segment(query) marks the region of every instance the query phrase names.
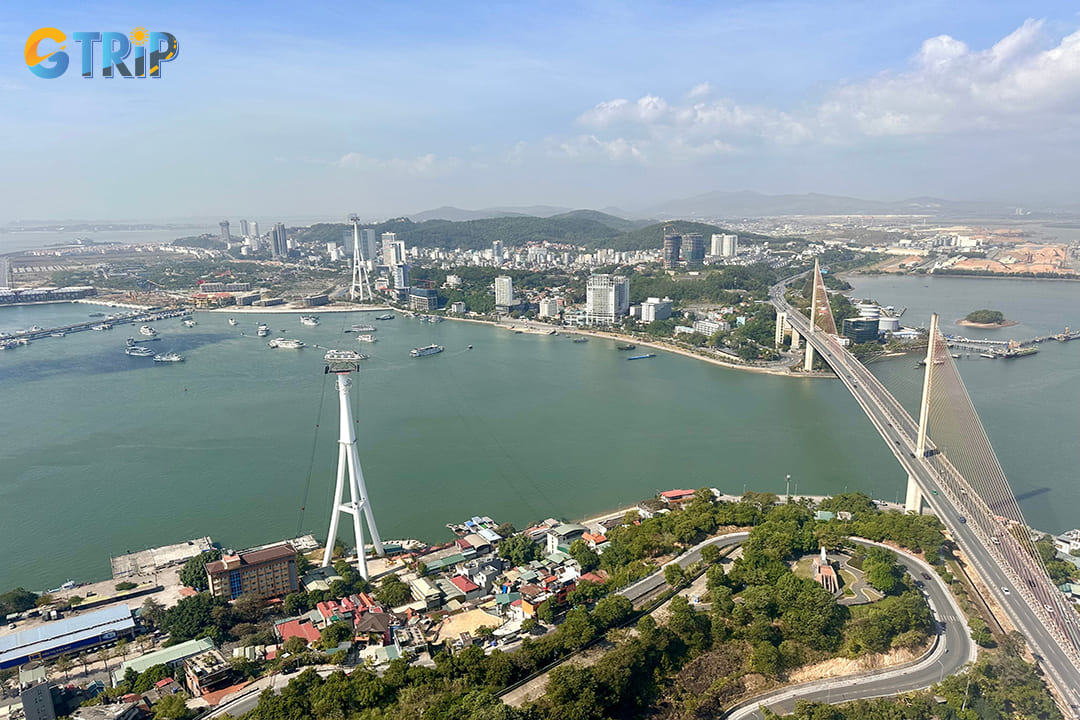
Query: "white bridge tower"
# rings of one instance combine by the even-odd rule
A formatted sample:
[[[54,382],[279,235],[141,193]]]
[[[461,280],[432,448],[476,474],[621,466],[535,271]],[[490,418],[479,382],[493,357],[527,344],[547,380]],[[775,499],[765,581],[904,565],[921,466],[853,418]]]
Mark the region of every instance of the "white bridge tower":
[[[330,350],[325,357],[327,364],[325,372],[337,375],[336,381],[339,397],[339,450],[335,492],[330,525],[322,566],[326,567],[331,564],[337,536],[339,518],[342,513],[351,515],[358,559],[358,570],[365,580],[369,577],[366,562],[366,552],[361,517],[361,511],[366,519],[376,555],[383,556],[385,552],[375,522],[372,507],[367,492],[358,456],[353,417],[350,404],[351,372],[359,371],[359,362],[365,356],[353,351]],[[350,500],[346,502],[343,498],[346,471],[348,476]]]
[[[366,262],[368,258],[363,257],[360,240],[360,218],[355,214],[351,214],[348,219],[353,224],[353,240],[354,244],[352,277],[350,291],[350,299],[356,302],[362,302],[366,300],[373,301],[374,297],[369,281],[368,272]]]

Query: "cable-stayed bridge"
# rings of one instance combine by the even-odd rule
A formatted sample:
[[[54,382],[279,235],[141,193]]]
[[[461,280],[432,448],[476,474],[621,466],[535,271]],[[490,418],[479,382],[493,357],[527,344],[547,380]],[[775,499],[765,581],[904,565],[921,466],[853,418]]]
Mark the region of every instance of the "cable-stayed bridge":
[[[908,511],[920,512],[926,502],[941,519],[985,585],[1027,641],[1055,691],[1066,716],[1080,720],[1080,617],[1049,577],[1010,486],[974,408],[934,316],[931,323],[919,417],[916,421],[881,382],[840,343],[820,273],[815,263],[809,318],[789,304],[784,294],[789,284],[804,275],[789,278],[770,289],[770,297],[778,309],[778,337],[790,330],[794,349],[802,339],[806,341],[805,362],[808,370],[817,354],[846,385],[909,476],[906,501]]]

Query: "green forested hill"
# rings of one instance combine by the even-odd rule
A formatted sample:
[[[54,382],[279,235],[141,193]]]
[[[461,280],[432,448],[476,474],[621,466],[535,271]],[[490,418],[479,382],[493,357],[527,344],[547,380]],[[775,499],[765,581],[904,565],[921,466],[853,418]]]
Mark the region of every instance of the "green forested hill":
[[[485,249],[498,239],[508,247],[523,245],[530,242],[552,241],[594,248],[612,248],[616,250],[636,250],[662,247],[663,227],[668,223],[681,233],[700,232],[707,240],[712,233],[726,232],[723,228],[703,223],[676,221],[637,227],[638,223],[596,211],[581,210],[547,218],[520,216],[463,221],[431,220],[417,224],[406,218],[391,220],[373,226],[377,233],[394,232],[410,246],[450,248]],[[297,238],[303,242],[340,242],[345,224],[317,224],[301,232]],[[741,233],[740,237],[754,239],[763,237]]]

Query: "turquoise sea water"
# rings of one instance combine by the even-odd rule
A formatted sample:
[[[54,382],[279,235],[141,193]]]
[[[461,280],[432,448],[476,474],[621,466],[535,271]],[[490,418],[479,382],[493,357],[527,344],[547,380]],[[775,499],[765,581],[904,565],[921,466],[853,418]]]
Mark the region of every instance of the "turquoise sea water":
[[[631,362],[607,340],[576,344],[563,337],[520,335],[473,323],[430,324],[402,318],[379,323],[366,314],[325,314],[315,329],[300,325],[297,315],[237,315],[242,324],[231,328],[224,313],[199,313],[194,329],[172,320],[155,323],[163,339],[152,346],[185,354],[187,362],[164,365],[122,354],[131,327],[44,339],[0,355],[0,546],[0,587],[46,588],[70,578],[86,580],[108,577],[108,556],[207,534],[225,545],[241,547],[310,532],[325,537],[336,460],[337,398],[319,349],[271,350],[253,331],[264,320],[280,335],[327,347],[358,348],[373,355],[353,381],[360,455],[382,537],[451,538],[444,525],[479,514],[522,525],[551,516],[574,519],[635,502],[661,489],[710,485],[735,494],[747,489],[782,492],[786,473],[801,494],[860,489],[890,501],[902,495],[904,475],[849,393],[837,382],[752,375],[661,352],[652,360]],[[1080,343],[1046,345],[1038,356],[1013,362],[966,361],[960,366],[995,447],[1032,524],[1052,531],[1080,525],[1073,509],[1080,505],[1076,476],[1080,453],[1074,438],[1080,417]],[[854,279],[858,292],[908,310],[903,322],[913,324],[933,306],[953,320],[978,307],[996,307],[1023,324],[998,333],[1019,337],[1061,328],[1080,305],[1080,284],[975,280]],[[68,304],[0,309],[0,330],[76,322],[100,307]],[[907,358],[875,365],[875,371],[909,404],[917,400],[919,374]],[[378,326],[379,343],[362,346],[341,330],[361,320]],[[443,354],[412,360],[407,350],[434,342],[447,347]]]

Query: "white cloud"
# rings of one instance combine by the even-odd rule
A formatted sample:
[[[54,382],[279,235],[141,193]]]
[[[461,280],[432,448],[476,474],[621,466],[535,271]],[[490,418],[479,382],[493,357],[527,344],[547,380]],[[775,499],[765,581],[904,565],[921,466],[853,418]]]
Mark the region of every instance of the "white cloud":
[[[705,97],[709,95],[711,91],[711,87],[710,83],[706,81],[699,84],[692,88],[688,94],[688,97],[692,99]]]
[[[1055,43],[1048,39],[1042,21],[1029,20],[988,49],[976,50],[948,34],[927,39],[913,55],[908,70],[888,70],[871,77],[839,85],[799,110],[739,104],[730,99],[713,98],[714,88],[706,81],[691,89],[683,102],[671,102],[649,93],[636,100],[619,98],[603,101],[582,113],[576,121],[590,132],[556,144],[561,154],[573,158],[591,157],[656,164],[668,161],[684,161],[752,149],[762,145],[794,145],[812,142],[847,143],[861,138],[950,134],[990,129],[1033,129],[1080,114],[1080,30]]]
[[[459,163],[457,159],[452,157],[440,158],[431,153],[409,158],[399,158],[381,159],[372,157],[361,153],[349,152],[333,163],[340,168],[364,170],[369,171],[374,170],[390,172],[398,175],[431,176],[442,174],[458,167]]]
[[[822,128],[840,137],[853,131],[868,136],[954,133],[983,128],[1003,128],[1064,115],[1075,115],[1080,109],[1080,32],[1075,32],[1049,48],[1042,21],[1029,20],[987,50],[973,50],[961,41],[946,35],[927,39],[913,58],[912,69],[906,72],[885,72],[863,81],[843,85],[832,91],[819,107],[818,121]]]

